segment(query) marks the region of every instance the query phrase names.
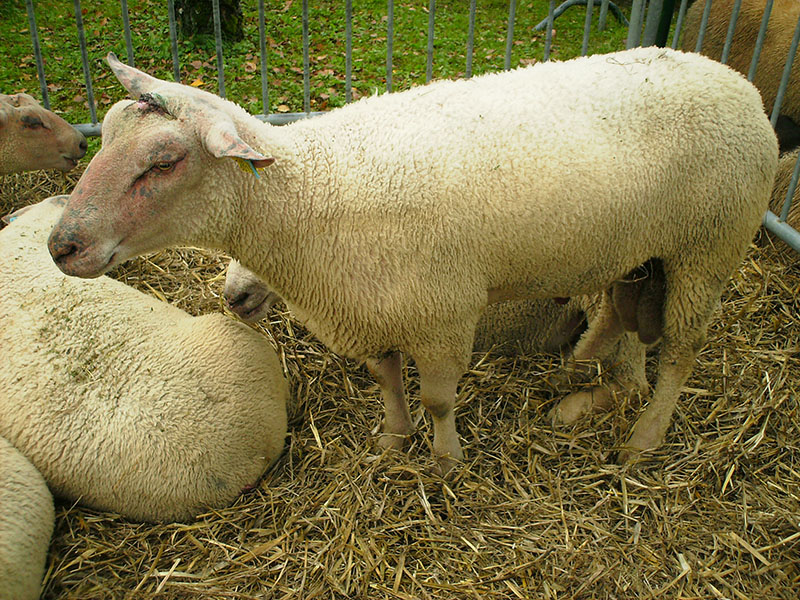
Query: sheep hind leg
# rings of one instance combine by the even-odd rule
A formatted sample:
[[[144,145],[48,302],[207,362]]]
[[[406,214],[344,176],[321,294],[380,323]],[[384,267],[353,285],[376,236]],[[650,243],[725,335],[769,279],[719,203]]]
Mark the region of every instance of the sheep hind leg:
[[[583,377],[590,376],[591,367],[584,362],[593,359],[602,360],[611,355],[624,332],[624,327],[614,306],[611,294],[606,292],[602,294],[599,306],[588,317],[588,327],[576,345],[564,369],[565,373],[575,373]],[[549,416],[553,423],[573,423],[582,416],[594,411],[608,410],[613,406],[614,390],[603,386],[596,386],[589,389],[571,393],[566,396],[550,411]]]
[[[618,462],[623,463],[635,458],[641,452],[656,448],[663,442],[683,385],[690,376],[696,356],[705,343],[707,326],[727,278],[707,279],[697,282],[690,272],[667,279],[667,289],[665,301],[663,339],[661,344],[657,382],[653,396],[644,412],[639,417],[628,440],[618,456]]]
[[[568,394],[551,410],[549,416],[554,424],[573,424],[584,416],[608,411],[614,409],[620,396],[645,395],[649,388],[645,372],[645,346],[641,344],[634,333],[625,333],[619,340],[614,352],[603,362],[606,381],[601,385],[597,385]]]
[[[400,352],[393,352],[381,358],[371,358],[366,360],[366,366],[380,386],[384,404],[385,413],[382,433],[378,440],[379,447],[401,450],[407,437],[415,431],[403,389],[402,368],[402,356]]]
[[[420,378],[420,391],[421,401],[432,418],[434,432],[433,449],[434,455],[438,462],[441,473],[445,474],[464,458],[455,423],[454,407],[458,383],[467,366],[467,360],[459,361],[424,361],[417,358],[416,362]]]

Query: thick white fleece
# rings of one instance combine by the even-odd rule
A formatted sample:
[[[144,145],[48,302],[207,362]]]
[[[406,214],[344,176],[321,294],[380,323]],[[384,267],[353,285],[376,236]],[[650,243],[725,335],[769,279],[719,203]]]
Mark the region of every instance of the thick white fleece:
[[[4,438],[0,436],[0,597],[4,600],[35,600],[39,598],[42,579],[44,574],[48,548],[54,525],[54,509],[52,497],[42,476],[31,463]]]
[[[431,85],[404,92],[368,98],[320,117],[280,128],[266,126],[232,104],[196,89],[160,81],[113,61],[118,77],[141,101],[117,103],[103,121],[104,146],[84,174],[49,242],[51,252],[65,273],[92,277],[139,252],[185,243],[224,249],[261,277],[332,350],[358,358],[380,357],[399,349],[414,358],[421,372],[421,397],[434,418],[436,453],[461,456],[452,410],[456,384],[469,359],[476,324],[487,303],[514,298],[572,297],[601,291],[652,257],[662,260],[666,286],[661,370],[653,401],[629,443],[637,450],[659,444],[727,278],[735,269],[762,219],[777,164],[777,141],[764,112],[759,92],[737,72],[702,56],[655,48],[644,48]],[[586,354],[619,331],[611,314],[578,350]],[[249,158],[266,167],[258,180],[229,161],[213,157]],[[401,415],[391,433],[405,433],[410,419]]]
[[[40,470],[55,494],[97,508],[114,511],[136,520],[185,520],[208,508],[227,505],[258,478],[282,451],[286,429],[287,385],[275,353],[265,339],[250,329],[220,314],[195,317],[107,277],[89,281],[64,276],[51,261],[44,242],[61,213],[67,197],[54,197],[29,208],[0,233],[0,348],[7,349],[0,364],[0,432]]]

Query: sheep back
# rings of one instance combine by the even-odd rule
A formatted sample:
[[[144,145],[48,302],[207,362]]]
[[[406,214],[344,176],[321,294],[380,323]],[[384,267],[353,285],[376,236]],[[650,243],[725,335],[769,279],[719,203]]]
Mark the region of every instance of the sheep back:
[[[54,509],[52,497],[42,476],[31,463],[4,438],[0,436],[0,599],[5,600],[35,600],[39,598],[42,580],[44,573],[48,548],[54,525]]]
[[[63,199],[51,199],[31,208],[0,233],[0,345],[13,350],[0,368],[0,433],[10,439],[40,470],[55,494],[138,520],[185,520],[207,508],[228,505],[243,489],[253,484],[282,451],[286,429],[287,386],[276,356],[266,340],[242,324],[218,314],[195,317],[106,277],[86,281],[61,275],[46,250],[46,238],[62,210]]]

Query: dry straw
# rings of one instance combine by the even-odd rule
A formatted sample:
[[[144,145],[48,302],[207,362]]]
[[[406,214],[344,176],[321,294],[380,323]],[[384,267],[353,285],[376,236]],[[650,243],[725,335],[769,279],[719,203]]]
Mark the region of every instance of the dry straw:
[[[381,453],[374,444],[382,409],[377,387],[362,366],[332,354],[280,309],[257,327],[277,348],[295,396],[285,454],[257,488],[226,509],[205,514],[192,523],[153,525],[128,522],[116,515],[59,504],[43,599],[315,599],[515,599],[663,598],[796,599],[800,588],[800,309],[800,271],[796,256],[754,246],[730,285],[681,400],[665,444],[634,469],[613,464],[613,447],[623,442],[641,407],[638,401],[623,402],[617,411],[555,430],[545,415],[559,393],[551,382],[559,364],[556,356],[509,358],[478,355],[460,388],[456,417],[468,460],[445,481],[432,474],[429,425],[415,398],[417,386],[413,365],[407,367],[408,385],[419,427],[406,453]],[[196,314],[221,310],[224,256],[196,250],[165,251],[124,265],[114,276]],[[77,176],[17,175],[0,180],[0,213],[71,188]]]

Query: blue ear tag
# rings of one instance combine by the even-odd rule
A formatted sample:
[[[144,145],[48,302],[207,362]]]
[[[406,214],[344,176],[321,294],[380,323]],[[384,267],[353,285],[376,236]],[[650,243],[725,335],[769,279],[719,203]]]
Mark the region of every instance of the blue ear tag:
[[[239,166],[243,171],[248,172],[248,166],[257,179],[260,179],[260,176],[252,160],[248,159],[244,159],[239,157],[233,157],[236,161]]]

